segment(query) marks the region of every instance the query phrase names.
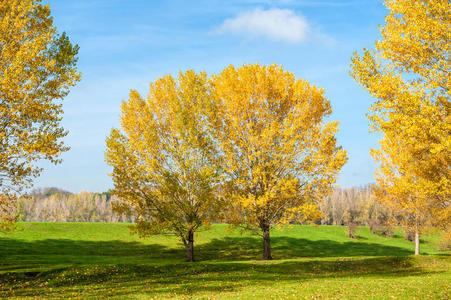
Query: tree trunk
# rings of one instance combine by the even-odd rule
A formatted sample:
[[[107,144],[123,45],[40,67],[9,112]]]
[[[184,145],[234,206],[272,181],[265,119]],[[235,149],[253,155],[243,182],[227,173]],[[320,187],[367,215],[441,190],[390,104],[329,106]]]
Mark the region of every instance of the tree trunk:
[[[187,262],[194,262],[194,249],[193,236],[193,232],[194,231],[190,230],[188,232],[188,239],[185,243],[185,247],[187,252]]]
[[[420,255],[420,236],[418,231],[419,230],[415,231],[415,255]]]
[[[271,254],[270,239],[270,232],[269,228],[265,228],[264,230],[263,228],[263,260],[272,260]]]

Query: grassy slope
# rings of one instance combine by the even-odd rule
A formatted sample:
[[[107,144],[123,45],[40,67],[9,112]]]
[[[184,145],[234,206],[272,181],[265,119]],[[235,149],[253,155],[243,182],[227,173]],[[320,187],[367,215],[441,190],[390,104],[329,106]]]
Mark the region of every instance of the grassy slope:
[[[144,240],[130,234],[125,224],[86,223],[23,223],[18,226],[25,230],[0,236],[0,296],[33,297],[37,295],[49,297],[109,297],[146,298],[150,297],[251,298],[257,297],[276,298],[332,298],[355,297],[364,299],[370,296],[376,298],[445,298],[450,297],[451,281],[451,255],[438,252],[435,248],[437,236],[425,237],[421,250],[429,255],[418,258],[411,256],[413,244],[403,240],[400,234],[394,238],[387,238],[371,235],[365,227],[358,232],[359,240],[346,239],[344,228],[335,226],[292,226],[281,231],[272,231],[272,244],[275,261],[267,262],[261,261],[261,240],[246,233],[242,234],[238,230],[231,232],[227,230],[225,225],[214,225],[211,229],[200,232],[195,239],[195,256],[199,262],[192,264],[183,262],[185,253],[182,244],[173,236],[156,236]]]

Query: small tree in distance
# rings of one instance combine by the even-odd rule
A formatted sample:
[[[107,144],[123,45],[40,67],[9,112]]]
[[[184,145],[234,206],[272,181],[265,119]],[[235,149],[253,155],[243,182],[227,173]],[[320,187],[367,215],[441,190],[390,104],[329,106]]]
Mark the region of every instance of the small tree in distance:
[[[113,207],[117,212],[134,215],[136,224],[132,227],[141,237],[164,232],[174,233],[181,238],[187,253],[187,261],[194,261],[194,234],[199,227],[217,216],[222,206],[217,196],[217,188],[220,177],[220,168],[217,151],[211,135],[208,115],[212,106],[207,87],[208,79],[206,73],[195,74],[194,70],[179,74],[178,80],[169,75],[150,84],[150,91],[147,99],[143,99],[136,91],[130,91],[130,100],[122,103],[121,130],[113,128],[106,141],[107,149],[105,154],[106,160],[113,168],[114,194],[120,197],[123,204]]]
[[[330,191],[338,173],[346,161],[346,152],[336,145],[335,135],[339,123],[322,121],[331,113],[330,103],[324,96],[323,90],[295,77],[292,73],[284,71],[279,65],[263,66],[255,64],[237,68],[230,66],[212,78],[212,96],[216,105],[214,117],[215,130],[219,146],[224,157],[223,164],[225,179],[224,192],[230,204],[229,215],[230,222],[243,225],[260,233],[263,238],[263,259],[272,259],[270,243],[270,231],[275,225],[310,219],[319,219],[320,213],[315,203]]]

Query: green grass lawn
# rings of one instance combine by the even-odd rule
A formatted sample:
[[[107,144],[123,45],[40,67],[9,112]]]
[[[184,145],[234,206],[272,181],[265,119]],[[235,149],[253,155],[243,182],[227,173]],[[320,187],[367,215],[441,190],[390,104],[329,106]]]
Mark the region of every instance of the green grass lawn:
[[[334,226],[287,226],[282,231],[274,230],[271,234],[273,261],[260,260],[262,243],[261,239],[238,230],[230,231],[226,225],[213,225],[210,229],[199,232],[195,238],[195,263],[184,263],[185,249],[176,237],[161,235],[146,239],[131,236],[126,224],[84,223],[19,223],[19,231],[0,235],[0,297],[33,298],[37,297],[50,298],[136,298],[140,299],[157,298],[245,299],[254,298],[279,299],[341,299],[345,298],[368,299],[449,299],[451,295],[451,253],[437,251],[438,234],[422,238],[422,257],[412,257],[414,244],[404,240],[400,232],[393,238],[372,235],[367,228],[361,228],[355,241],[346,237],[344,227]]]

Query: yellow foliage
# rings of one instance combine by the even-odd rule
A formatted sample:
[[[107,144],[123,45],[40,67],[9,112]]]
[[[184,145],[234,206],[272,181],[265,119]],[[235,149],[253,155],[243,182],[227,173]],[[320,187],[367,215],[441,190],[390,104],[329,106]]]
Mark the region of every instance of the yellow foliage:
[[[239,67],[229,66],[218,75],[212,77],[212,95],[216,108],[214,125],[219,146],[223,155],[223,162],[225,177],[224,193],[231,203],[229,221],[238,224],[246,224],[260,228],[264,234],[277,224],[320,218],[320,213],[315,203],[329,192],[341,168],[346,161],[346,152],[336,145],[335,135],[338,129],[338,122],[324,123],[323,118],[331,114],[330,102],[324,97],[323,90],[295,77],[292,73],[284,71],[282,67],[277,65],[264,66],[256,64]]]
[[[382,39],[376,42],[376,52],[365,49],[363,55],[353,54],[351,75],[377,100],[371,107],[369,117],[373,130],[383,133],[379,149],[372,150],[371,154],[379,164],[376,174],[377,185],[376,191],[380,200],[391,206],[397,213],[401,213],[405,218],[405,225],[411,230],[419,232],[427,225],[450,226],[451,222],[450,188],[451,170],[451,121],[450,114],[451,21],[451,3],[446,0],[423,1],[419,0],[388,0],[384,3],[390,11],[385,26],[381,28]]]
[[[127,203],[115,207],[116,211],[135,215],[135,230],[142,236],[168,230],[174,232],[181,237],[186,246],[192,241],[192,234],[200,226],[217,217],[221,207],[217,191],[220,178],[220,169],[217,150],[211,132],[212,127],[208,121],[212,106],[208,91],[208,79],[206,73],[196,74],[193,70],[184,73],[180,72],[177,79],[167,75],[150,84],[150,90],[147,99],[143,99],[138,92],[132,90],[128,101],[122,103],[121,130],[113,129],[107,140],[106,160],[113,168],[112,176],[115,186],[114,193]]]
[[[0,232],[3,231],[9,231],[13,229],[14,229],[14,224],[16,220],[14,203],[17,199],[12,195],[4,194],[0,194]]]
[[[6,194],[2,201],[11,203],[15,197],[15,193],[31,185],[32,178],[38,176],[41,170],[34,163],[41,159],[46,159],[54,163],[59,163],[58,156],[68,149],[60,139],[67,134],[60,125],[62,110],[61,104],[56,102],[68,94],[69,88],[79,80],[80,76],[75,67],[78,46],[72,46],[65,34],[58,35],[52,21],[49,7],[40,5],[40,1],[26,0],[0,0],[0,138],[0,193]]]

